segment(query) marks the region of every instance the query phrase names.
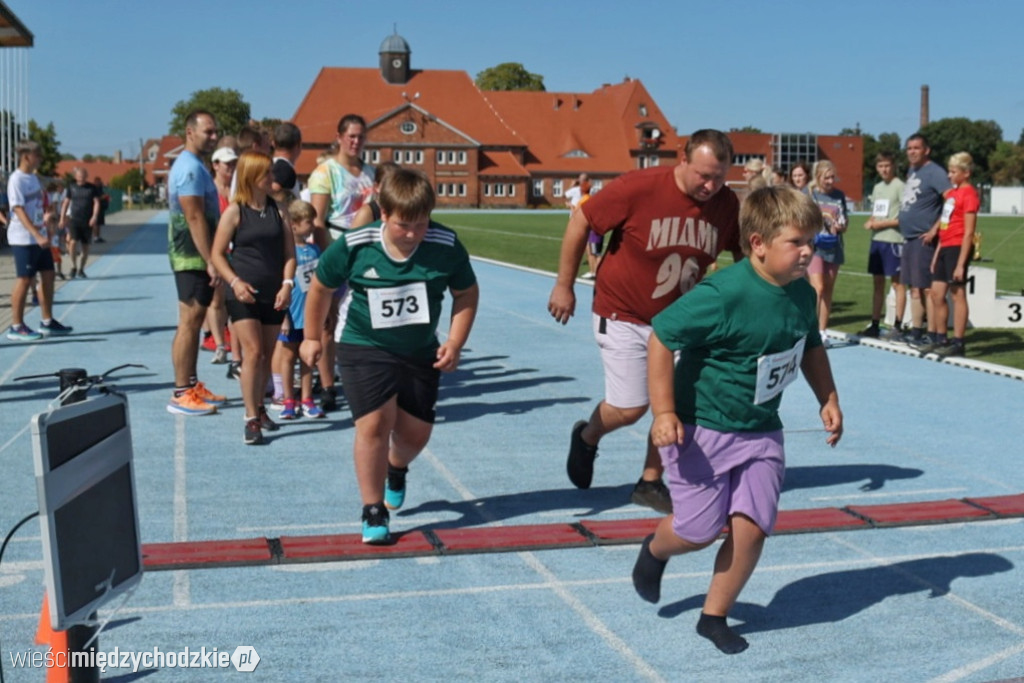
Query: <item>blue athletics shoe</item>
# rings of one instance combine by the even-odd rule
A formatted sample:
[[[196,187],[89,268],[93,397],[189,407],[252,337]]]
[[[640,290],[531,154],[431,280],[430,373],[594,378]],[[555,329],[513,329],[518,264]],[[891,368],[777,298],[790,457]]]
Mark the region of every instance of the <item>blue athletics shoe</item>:
[[[364,544],[381,545],[390,543],[391,539],[388,526],[389,522],[389,513],[381,503],[363,506],[362,521],[362,540]]]
[[[38,332],[34,331],[23,323],[17,326],[11,325],[6,334],[7,339],[14,341],[35,341],[41,339],[42,335]]]
[[[49,323],[43,322],[40,323],[39,331],[42,335],[47,336],[52,335],[56,336],[69,334],[73,331],[72,327],[64,325],[55,319],[51,319]]]
[[[408,472],[408,468],[395,468],[389,464],[388,466],[384,497],[384,503],[387,508],[393,510],[397,510],[401,508],[404,503],[406,491],[406,476]]]

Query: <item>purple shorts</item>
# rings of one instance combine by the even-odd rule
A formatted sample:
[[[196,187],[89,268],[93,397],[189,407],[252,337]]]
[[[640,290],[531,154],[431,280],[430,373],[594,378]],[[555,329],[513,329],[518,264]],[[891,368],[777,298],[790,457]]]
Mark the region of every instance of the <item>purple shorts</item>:
[[[776,519],[785,465],[783,431],[747,433],[728,433],[686,424],[684,444],[663,447],[659,450],[673,504],[673,530],[680,538],[698,544],[706,543],[716,538],[722,531],[731,515],[739,513],[748,517],[767,535],[771,535]]]

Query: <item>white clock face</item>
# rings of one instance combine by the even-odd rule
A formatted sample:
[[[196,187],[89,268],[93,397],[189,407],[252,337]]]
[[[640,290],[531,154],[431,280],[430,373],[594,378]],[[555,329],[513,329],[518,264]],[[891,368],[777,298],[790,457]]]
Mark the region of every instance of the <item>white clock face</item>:
[[[395,68],[400,68],[402,65],[402,60],[398,58],[394,58],[392,62],[392,66]]]

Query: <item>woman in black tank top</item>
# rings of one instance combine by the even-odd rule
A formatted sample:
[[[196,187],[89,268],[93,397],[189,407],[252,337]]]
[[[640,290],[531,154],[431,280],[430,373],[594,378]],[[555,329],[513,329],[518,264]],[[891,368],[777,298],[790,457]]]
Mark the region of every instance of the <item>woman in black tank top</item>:
[[[262,430],[274,431],[278,427],[268,416],[263,404],[265,388],[270,377],[270,361],[281,324],[289,307],[296,265],[293,239],[283,214],[269,194],[272,182],[270,157],[260,152],[248,151],[240,157],[236,170],[237,186],[234,199],[221,216],[213,244],[212,261],[228,287],[226,306],[234,328],[234,339],[242,354],[240,384],[246,411],[244,441],[249,445],[263,443]]]

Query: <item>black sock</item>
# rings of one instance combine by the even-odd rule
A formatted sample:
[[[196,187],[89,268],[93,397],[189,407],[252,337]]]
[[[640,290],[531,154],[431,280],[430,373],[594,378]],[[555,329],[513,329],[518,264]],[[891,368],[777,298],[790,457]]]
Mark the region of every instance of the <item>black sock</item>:
[[[698,634],[710,640],[721,651],[726,654],[737,654],[748,648],[748,642],[728,627],[725,617],[713,616],[702,613],[696,628]]]
[[[660,586],[663,572],[667,564],[667,560],[661,560],[652,555],[649,549],[650,542],[654,538],[653,534],[644,539],[632,573],[633,585],[639,596],[646,601],[656,604],[660,599]]]
[[[393,467],[389,462],[387,469],[387,477],[388,485],[391,490],[399,491],[405,488],[405,479],[408,472],[408,467],[402,468]]]

